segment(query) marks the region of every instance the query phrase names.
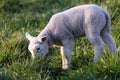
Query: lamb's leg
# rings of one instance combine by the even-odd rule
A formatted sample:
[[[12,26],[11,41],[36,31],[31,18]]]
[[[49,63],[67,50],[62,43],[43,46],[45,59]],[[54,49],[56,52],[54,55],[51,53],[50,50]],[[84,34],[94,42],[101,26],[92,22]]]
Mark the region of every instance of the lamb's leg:
[[[117,49],[116,44],[111,35],[111,34],[106,31],[107,32],[103,32],[102,34],[103,40],[105,43],[109,48],[111,53],[117,53]]]
[[[89,41],[94,45],[95,51],[94,62],[97,62],[100,58],[101,56],[104,52],[104,43],[101,36],[100,35],[100,31],[99,30],[97,31],[93,29],[89,30],[86,30],[86,34]],[[88,27],[88,29],[89,29],[89,28]]]
[[[65,70],[69,69],[71,66],[71,57],[73,46],[73,41],[65,40],[63,43],[63,47],[62,45],[61,49],[62,63],[62,69]]]
[[[97,62],[100,58],[104,52],[104,44],[101,38],[100,37],[98,38],[94,40],[93,39],[93,44],[95,49],[94,62]]]

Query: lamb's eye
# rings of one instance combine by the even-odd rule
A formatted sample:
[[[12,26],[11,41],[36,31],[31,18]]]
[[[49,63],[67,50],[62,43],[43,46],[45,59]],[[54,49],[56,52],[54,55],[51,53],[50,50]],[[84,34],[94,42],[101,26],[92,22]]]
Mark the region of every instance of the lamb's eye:
[[[37,51],[40,50],[40,47],[37,47],[36,49]]]

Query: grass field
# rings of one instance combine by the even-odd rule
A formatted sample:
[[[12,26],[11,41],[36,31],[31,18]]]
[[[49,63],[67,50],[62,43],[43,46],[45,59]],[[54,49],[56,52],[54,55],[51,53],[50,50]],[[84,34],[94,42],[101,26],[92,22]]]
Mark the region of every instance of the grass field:
[[[120,55],[119,57],[120,51],[120,1],[118,0],[0,0],[0,80],[120,80]],[[72,58],[72,69],[71,69],[67,71],[62,71],[61,68],[62,61],[61,58],[59,47],[55,47],[51,49],[50,50],[49,54],[46,58],[46,59],[41,60],[37,58],[34,60],[31,59],[31,55],[27,48],[28,44],[29,44],[26,38],[25,37],[25,32],[29,32],[33,35],[35,36],[39,34],[39,33],[45,26],[53,14],[67,9],[71,7],[83,4],[90,4],[88,3],[96,4],[106,9],[110,12],[112,21],[112,25],[111,32],[116,42],[118,49],[118,53],[119,54],[110,56],[109,53],[108,49],[105,45],[105,53],[104,55],[98,63],[94,63],[92,62],[94,55],[94,49],[93,47],[87,39],[86,37],[79,39],[76,40],[74,44],[74,48]]]

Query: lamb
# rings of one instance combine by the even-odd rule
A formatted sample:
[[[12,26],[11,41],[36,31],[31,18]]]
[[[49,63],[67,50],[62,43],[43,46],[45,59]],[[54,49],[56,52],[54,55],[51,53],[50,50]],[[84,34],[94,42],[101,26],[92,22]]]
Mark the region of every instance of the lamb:
[[[32,58],[35,58],[34,50],[35,52],[36,50],[37,56],[41,57],[39,58],[44,58],[48,52],[50,47],[53,45],[59,45],[60,47],[62,59],[62,69],[64,69],[65,70],[70,68],[71,62],[71,56],[74,44],[73,46],[73,44],[74,40],[81,37],[86,36],[91,43],[94,47],[95,49],[94,62],[97,62],[102,54],[104,53],[104,42],[109,48],[111,53],[116,53],[117,51],[116,44],[114,40],[111,35],[110,30],[111,24],[111,20],[109,12],[98,6],[94,4],[89,4],[87,5],[82,5],[66,10],[62,12],[57,13],[52,16],[50,20],[46,26],[38,36],[36,37],[31,36],[27,31],[26,33],[26,37],[30,42],[28,48],[32,55]]]

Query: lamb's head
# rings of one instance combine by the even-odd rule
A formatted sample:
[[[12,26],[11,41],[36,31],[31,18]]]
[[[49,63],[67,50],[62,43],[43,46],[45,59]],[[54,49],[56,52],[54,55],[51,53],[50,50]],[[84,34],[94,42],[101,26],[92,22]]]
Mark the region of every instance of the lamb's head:
[[[30,42],[28,48],[32,55],[32,58],[35,58],[35,53],[33,52],[36,52],[37,56],[41,58],[44,58],[48,52],[48,45],[47,40],[47,36],[42,36],[44,37],[40,36],[42,37],[35,37],[31,36],[28,32],[26,33],[26,37]]]

